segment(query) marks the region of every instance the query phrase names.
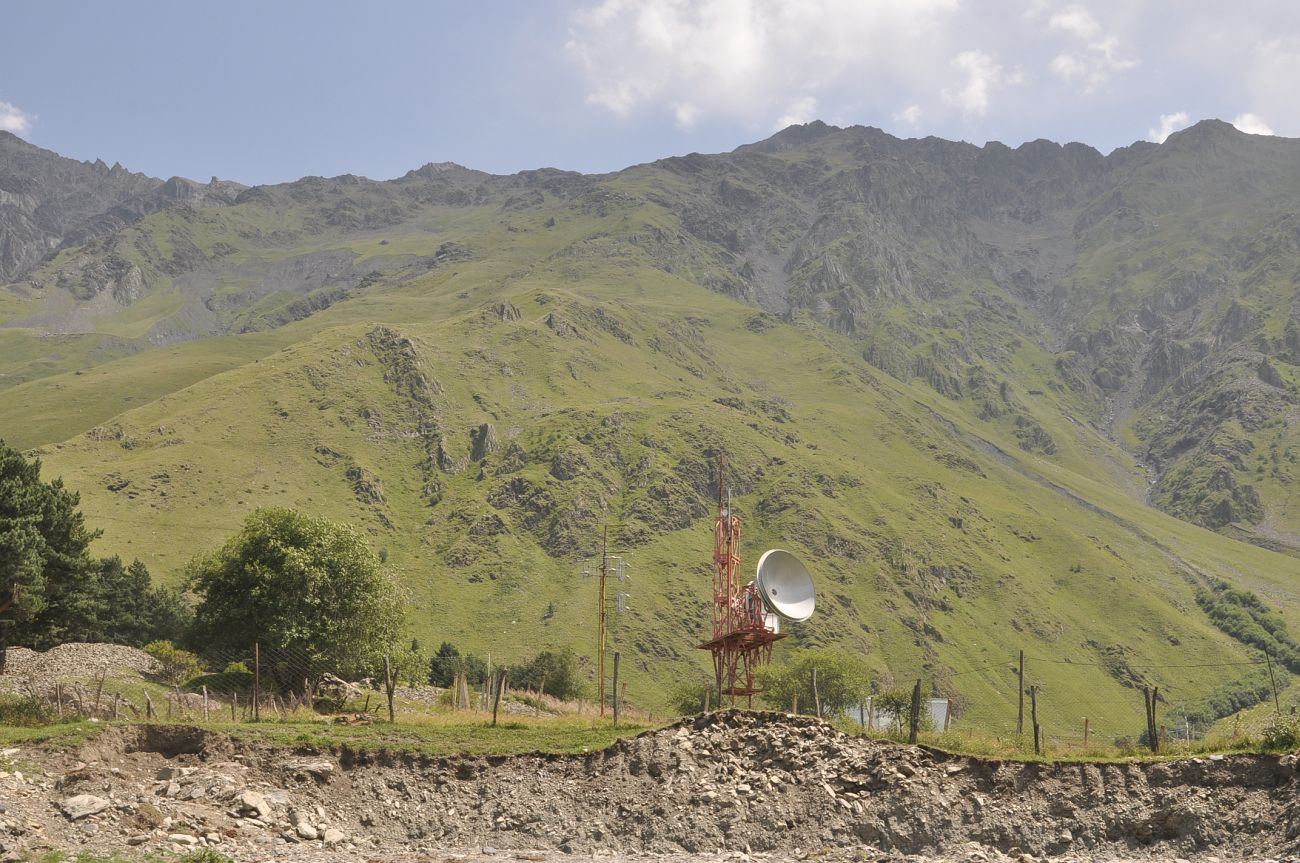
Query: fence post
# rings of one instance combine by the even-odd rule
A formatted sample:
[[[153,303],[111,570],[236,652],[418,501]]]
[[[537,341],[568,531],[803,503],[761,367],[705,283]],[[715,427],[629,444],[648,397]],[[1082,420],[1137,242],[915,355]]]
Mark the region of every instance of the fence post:
[[[865,700],[860,699],[859,706],[859,718],[860,734],[864,734],[866,729],[866,704]]]
[[[868,715],[867,726],[869,730],[874,730],[875,726],[874,696],[868,696],[867,703]]]
[[[816,716],[820,719],[822,715],[820,698],[818,689],[817,668],[814,666],[812,670],[812,687]]]
[[[911,702],[910,715],[909,735],[908,742],[914,744],[918,741],[920,714],[921,692],[921,680],[917,679],[913,689]]]
[[[260,720],[260,643],[255,641],[254,648],[254,658],[255,662],[253,688],[253,719],[255,722]]]
[[[620,659],[620,655],[619,651],[615,651],[613,655],[613,709],[612,713],[613,717],[613,727],[617,729],[620,713],[619,679]]]
[[[93,711],[94,713],[98,714],[104,685],[108,669],[106,664],[101,670],[97,686]]]
[[[1147,718],[1148,745],[1153,753],[1159,753],[1159,744],[1156,717],[1156,699],[1159,687],[1153,688],[1143,686],[1143,692]]]
[[[1151,702],[1152,730],[1152,751],[1158,754],[1159,750],[1160,735],[1157,714],[1157,704],[1159,687],[1152,687]]]
[[[1277,715],[1281,715],[1276,682],[1271,661],[1271,656],[1269,651],[1265,650],[1266,661],[1268,669],[1275,706],[1275,711]]]
[[[498,710],[502,694],[505,687],[506,677],[506,669],[502,668],[499,673],[497,684],[494,688],[495,690],[493,701],[492,714],[492,726],[495,727],[497,723]]]
[[[146,690],[145,694],[146,704],[146,719],[153,719],[155,713],[153,703],[149,693]]]
[[[1084,745],[1087,746],[1089,742],[1089,719],[1086,717],[1084,717],[1084,732],[1083,737]]]
[[[206,722],[210,720],[209,707],[209,698],[206,683],[202,688],[204,721]]]
[[[799,712],[798,707],[798,694],[797,692],[792,695],[792,705],[791,712],[797,716]]]
[[[388,711],[390,719],[390,723],[395,723],[395,711],[394,700],[395,682],[391,666],[390,657],[385,653],[384,661],[385,687],[386,691]]]
[[[1020,649],[1019,655],[1018,690],[1018,708],[1016,732],[1018,736],[1023,735],[1024,703],[1024,694],[1025,690],[1024,681],[1024,651]]]
[[[1041,743],[1040,728],[1037,717],[1036,700],[1036,686],[1030,686],[1031,710],[1031,718],[1034,743],[1034,750],[1035,754],[1041,754]]]
[[[236,691],[232,693],[231,711],[232,723],[238,721],[237,711],[238,707],[238,696]]]

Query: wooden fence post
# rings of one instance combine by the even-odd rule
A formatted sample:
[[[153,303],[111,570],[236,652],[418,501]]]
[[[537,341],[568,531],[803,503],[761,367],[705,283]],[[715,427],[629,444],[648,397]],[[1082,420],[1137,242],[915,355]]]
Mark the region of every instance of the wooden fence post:
[[[1158,754],[1159,750],[1159,732],[1157,720],[1157,709],[1158,687],[1155,687],[1150,690],[1149,703],[1150,701],[1149,714],[1150,718],[1149,741],[1152,752]]]
[[[1085,746],[1087,746],[1089,742],[1089,732],[1090,730],[1088,717],[1084,717],[1084,730],[1083,741]]]
[[[255,662],[253,688],[253,719],[255,722],[260,720],[260,643],[255,641],[254,648],[254,658]]]
[[[504,667],[500,669],[493,699],[492,716],[492,727],[497,726],[498,711],[502,693],[506,684],[506,670]]]
[[[232,723],[238,721],[237,711],[238,707],[238,697],[237,692],[232,693],[231,711]]]
[[[146,690],[145,694],[146,704],[146,719],[153,719],[155,714],[154,707],[150,694]]]
[[[394,678],[391,666],[390,657],[385,653],[384,662],[385,686],[390,723],[395,723],[395,716],[394,695],[396,682]]]
[[[1036,700],[1036,695],[1037,687],[1035,685],[1030,687],[1031,707],[1031,717],[1034,742],[1034,750],[1035,754],[1041,754],[1041,732],[1037,717]]]
[[[99,710],[101,697],[108,669],[106,664],[102,669],[98,680],[93,710],[94,713],[98,714]]]
[[[908,742],[914,744],[918,741],[920,718],[921,688],[921,680],[917,678],[913,690],[910,711],[909,735]]]
[[[1275,713],[1280,716],[1281,714],[1276,681],[1273,670],[1270,653],[1266,649],[1265,653],[1267,666],[1270,679],[1275,707]]]
[[[620,655],[619,651],[615,651],[613,655],[613,727],[617,729],[620,713],[619,679],[620,659]]]
[[[814,666],[812,670],[812,687],[816,716],[820,719],[822,715],[821,705],[818,688],[818,681],[817,668]]]
[[[203,709],[204,721],[207,722],[210,720],[209,707],[209,696],[207,687],[205,683],[202,687]]]
[[[1020,649],[1019,654],[1018,689],[1018,708],[1016,732],[1018,736],[1023,735],[1024,703],[1024,694],[1025,690],[1024,681],[1024,651]]]

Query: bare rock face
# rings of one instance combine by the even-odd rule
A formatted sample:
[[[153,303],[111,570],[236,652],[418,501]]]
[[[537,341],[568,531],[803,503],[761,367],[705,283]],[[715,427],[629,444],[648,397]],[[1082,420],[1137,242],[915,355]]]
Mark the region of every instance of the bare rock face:
[[[497,452],[501,446],[493,424],[485,423],[471,432],[471,461],[478,462],[483,460],[490,454]]]
[[[115,163],[111,168],[102,161],[80,162],[34,146],[8,132],[0,131],[0,284],[14,281],[58,250],[82,244],[127,227],[147,215],[170,206],[231,203],[244,186],[215,179],[207,185],[177,177],[165,181],[132,172]]]
[[[492,307],[492,312],[503,321],[511,322],[522,320],[522,315],[519,309],[511,303],[498,303]]]

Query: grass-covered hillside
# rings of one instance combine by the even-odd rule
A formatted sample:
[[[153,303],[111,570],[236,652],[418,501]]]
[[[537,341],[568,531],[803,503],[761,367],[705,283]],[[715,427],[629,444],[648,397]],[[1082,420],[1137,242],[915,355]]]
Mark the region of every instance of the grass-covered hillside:
[[[627,610],[614,625],[633,697],[653,704],[680,680],[704,674],[713,508],[717,453],[728,453],[750,563],[768,546],[789,547],[810,564],[820,589],[818,616],[793,631],[795,644],[847,646],[901,678],[968,672],[950,680],[976,714],[1006,716],[1014,707],[1014,651],[1075,662],[1034,666],[1051,721],[1075,716],[1066,695],[1085,691],[1141,711],[1132,686],[1148,680],[1189,699],[1233,683],[1254,651],[1213,623],[1195,594],[1224,582],[1253,591],[1293,628],[1300,627],[1300,560],[1193,524],[1287,546],[1290,367],[1282,351],[1267,349],[1268,369],[1246,381],[1240,344],[1207,349],[1214,372],[1181,389],[1147,382],[1160,328],[1134,329],[1126,303],[1155,295],[1150,238],[1089,218],[1119,183],[1124,193],[1218,177],[1214,153],[1186,155],[1180,142],[1103,157],[1081,146],[982,147],[811,125],[727,155],[677,158],[597,178],[546,170],[502,178],[435,164],[388,183],[348,177],[248,189],[226,204],[179,203],[49,258],[0,293],[0,437],[40,454],[47,470],[80,491],[88,522],[105,530],[96,551],[142,558],[159,577],[176,580],[192,554],[218,546],[257,505],[286,505],[362,525],[411,590],[411,627],[425,644],[444,640],[511,660],[552,645],[591,646],[596,585],[579,575],[606,522],[631,563]],[[1224,490],[1201,450],[1237,432],[1255,448],[1227,477],[1254,490],[1262,516],[1217,523],[1179,501]],[[1230,133],[1267,171],[1297,148]],[[1198,292],[1187,341],[1199,339],[1221,294]],[[1216,380],[1231,395],[1222,416],[1187,399],[1214,399]],[[1187,209],[1185,200],[1145,195],[1152,213]],[[1273,439],[1279,450],[1275,473],[1254,479]],[[1108,295],[1126,254],[1130,293]],[[1262,392],[1257,426],[1241,421],[1253,392]],[[1209,166],[1181,175],[1161,156]],[[1161,451],[1174,426],[1191,442]],[[1269,261],[1285,262],[1285,247],[1268,246]]]

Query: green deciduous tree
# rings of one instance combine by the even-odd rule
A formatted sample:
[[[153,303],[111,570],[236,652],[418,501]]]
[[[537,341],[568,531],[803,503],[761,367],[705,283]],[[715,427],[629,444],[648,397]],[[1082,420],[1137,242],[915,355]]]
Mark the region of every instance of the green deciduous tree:
[[[198,656],[176,647],[170,640],[160,640],[146,644],[143,648],[144,652],[157,660],[160,666],[159,675],[164,681],[176,685],[181,685],[202,673],[202,665]]]
[[[870,678],[868,666],[858,657],[846,651],[837,649],[788,651],[780,662],[759,669],[758,681],[763,690],[763,700],[773,707],[789,710],[797,693],[800,713],[815,714],[815,701],[813,683],[813,669],[817,672],[816,696],[820,699],[823,717],[837,715],[858,704],[868,691]]]
[[[248,648],[256,641],[283,657],[294,657],[281,684],[299,685],[305,673],[328,671],[346,675],[381,667],[384,652],[394,652],[403,617],[403,598],[359,533],[352,527],[281,508],[265,508],[250,514],[241,530],[217,552],[197,558],[190,565],[189,586],[200,597],[191,638],[200,651],[215,653]]]

